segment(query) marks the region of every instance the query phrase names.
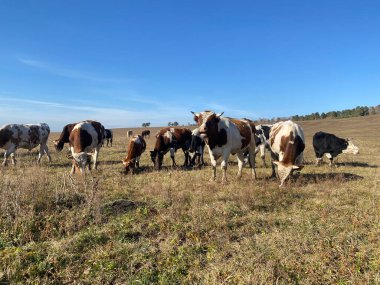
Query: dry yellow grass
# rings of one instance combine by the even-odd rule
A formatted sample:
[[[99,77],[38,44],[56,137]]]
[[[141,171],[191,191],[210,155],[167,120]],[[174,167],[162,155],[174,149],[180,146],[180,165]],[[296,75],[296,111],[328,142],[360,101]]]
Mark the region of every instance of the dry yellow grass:
[[[153,147],[155,129],[151,129],[152,135],[140,164],[144,169],[137,175],[123,176],[121,160],[126,153],[127,142],[125,129],[114,130],[115,146],[101,149],[99,170],[85,176],[69,176],[70,162],[64,153],[56,153],[50,144],[53,160],[50,166],[45,159],[40,167],[34,164],[35,156],[23,151],[19,152],[18,165],[0,169],[0,284],[264,284],[380,284],[380,158],[379,154],[380,116],[370,116],[361,118],[300,122],[306,134],[306,167],[282,189],[278,189],[278,181],[269,179],[270,169],[261,168],[261,160],[257,159],[259,181],[251,182],[248,168],[244,169],[241,181],[235,179],[237,168],[232,157],[228,170],[229,184],[221,186],[219,170],[217,183],[209,182],[211,168],[189,170],[165,168],[161,173],[153,171],[148,151]],[[341,154],[337,160],[337,167],[331,168],[325,164],[317,168],[311,142],[312,135],[319,130],[332,132],[342,137],[353,137],[361,152],[356,156]],[[177,154],[178,165],[184,161],[180,150]],[[165,157],[165,165],[170,166],[170,157]],[[51,140],[59,135],[51,134]]]

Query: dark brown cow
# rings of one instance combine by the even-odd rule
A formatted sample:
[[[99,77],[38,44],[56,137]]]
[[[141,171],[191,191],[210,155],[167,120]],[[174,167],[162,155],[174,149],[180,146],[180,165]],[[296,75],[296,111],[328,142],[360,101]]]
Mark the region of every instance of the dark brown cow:
[[[143,132],[142,130],[141,136],[145,139],[146,138],[150,138],[150,130],[144,130]]]
[[[71,173],[74,173],[77,166],[83,174],[86,166],[88,162],[88,153],[92,153],[93,162],[93,166],[96,170],[97,166],[97,160],[99,152],[103,142],[104,134],[104,128],[102,124],[96,121],[87,121],[79,123],[74,126],[69,136],[69,141],[71,152],[73,157],[73,161]]]
[[[164,155],[170,150],[171,157],[173,166],[177,166],[176,165],[174,157],[177,149],[182,148],[185,155],[185,159],[184,166],[189,166],[189,153],[188,151],[191,143],[192,135],[192,131],[186,128],[176,127],[168,127],[160,130],[156,136],[156,141],[154,149],[151,153],[151,158],[154,164],[156,170],[161,169]]]
[[[139,162],[141,154],[145,151],[146,147],[146,143],[143,137],[139,135],[135,135],[130,141],[129,143],[127,156],[123,159],[123,164],[125,167],[125,174],[127,174],[130,170],[133,174],[133,172],[135,168],[139,168]]]
[[[251,128],[251,123],[246,120],[242,120],[224,117],[220,116],[223,114],[217,114],[211,111],[206,111],[199,113],[194,113],[194,120],[198,123],[200,135],[202,135],[209,150],[210,158],[213,170],[212,173],[211,180],[216,180],[216,163],[219,158],[222,157],[221,167],[223,171],[222,183],[227,182],[226,173],[227,165],[230,154],[237,154],[238,162],[238,178],[240,178],[242,174],[242,169],[244,162],[244,152],[249,149],[249,158],[252,169],[252,175],[255,180],[256,178],[255,163],[255,148],[254,129],[254,123]]]

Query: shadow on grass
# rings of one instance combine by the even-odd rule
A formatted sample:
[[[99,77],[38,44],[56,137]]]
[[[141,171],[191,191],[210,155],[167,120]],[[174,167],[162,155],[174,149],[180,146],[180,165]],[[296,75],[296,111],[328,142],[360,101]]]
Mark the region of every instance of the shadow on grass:
[[[323,173],[305,174],[299,173],[292,176],[292,182],[298,185],[323,182],[329,181],[333,181],[339,183],[360,180],[364,179],[363,178],[363,177],[355,174],[349,173]]]
[[[379,166],[377,165],[371,165],[367,163],[357,162],[345,162],[341,163],[336,163],[337,166],[345,166],[356,167],[373,168],[379,168]]]

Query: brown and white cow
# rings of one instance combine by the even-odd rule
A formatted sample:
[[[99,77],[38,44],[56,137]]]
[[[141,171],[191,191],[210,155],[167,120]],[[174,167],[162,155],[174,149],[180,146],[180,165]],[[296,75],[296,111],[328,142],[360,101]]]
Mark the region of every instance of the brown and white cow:
[[[71,153],[73,157],[73,160],[71,173],[75,172],[77,166],[83,174],[88,161],[88,153],[92,153],[93,166],[96,170],[97,166],[97,161],[99,152],[103,142],[104,134],[104,128],[102,124],[96,121],[85,121],[76,124],[73,128],[69,136],[69,141]]]
[[[76,124],[80,123],[80,122],[76,122],[74,123],[68,124],[65,126],[64,127],[61,133],[59,138],[57,140],[53,140],[54,145],[56,149],[58,152],[62,151],[63,148],[65,143],[69,143],[69,137],[71,132]],[[83,122],[95,122],[97,121],[89,120],[83,120],[85,121],[80,121]]]
[[[272,176],[275,176],[275,164],[277,167],[277,172],[280,179],[280,187],[283,186],[285,180],[291,175],[294,170],[301,170],[303,167],[302,163],[303,161],[303,152],[305,148],[305,142],[303,129],[297,124],[289,120],[284,122],[278,122],[272,126],[269,136],[269,141],[271,150],[272,162]]]
[[[185,155],[185,159],[184,166],[189,166],[189,148],[191,143],[192,137],[192,131],[186,128],[176,127],[167,127],[162,129],[157,133],[155,146],[153,151],[150,152],[152,161],[153,161],[156,170],[161,169],[164,155],[169,151],[171,156],[172,162],[172,166],[176,166],[175,159],[175,152],[180,148],[182,149]]]
[[[146,143],[143,137],[144,136],[136,135],[134,136],[133,136],[129,143],[127,156],[122,160],[123,164],[125,167],[125,174],[127,174],[130,170],[133,174],[133,172],[135,168],[139,168],[139,162],[141,154],[145,151],[146,147]]]
[[[127,138],[131,138],[133,135],[133,131],[132,130],[128,130],[127,133]]]
[[[49,126],[45,123],[39,124],[11,124],[5,125],[0,128],[0,147],[5,149],[4,160],[2,164],[4,167],[7,163],[8,156],[11,156],[12,163],[15,164],[14,154],[17,148],[22,148],[26,149],[31,150],[37,146],[40,145],[39,152],[37,163],[41,162],[40,161],[42,156],[46,153],[49,162],[51,161],[51,157],[48,149],[47,142],[50,132]]]
[[[211,111],[206,111],[199,113],[194,113],[194,119],[197,123],[199,127],[199,131],[204,139],[209,151],[211,163],[213,169],[211,179],[212,180],[216,180],[216,168],[217,160],[222,157],[221,166],[223,172],[222,183],[227,182],[226,173],[227,165],[230,154],[237,154],[238,162],[238,178],[240,178],[242,174],[242,169],[244,162],[244,152],[249,149],[249,159],[251,163],[253,179],[256,179],[255,162],[255,145],[254,132],[249,121],[245,120],[240,120],[220,116],[224,113],[218,114]]]

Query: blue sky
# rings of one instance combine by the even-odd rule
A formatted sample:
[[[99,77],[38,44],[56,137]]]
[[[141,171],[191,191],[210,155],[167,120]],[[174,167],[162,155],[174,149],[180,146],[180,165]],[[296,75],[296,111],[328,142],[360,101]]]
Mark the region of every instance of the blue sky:
[[[360,105],[376,105],[380,103],[380,1],[247,1],[164,1],[127,0],[123,1],[55,1],[45,0],[21,1],[5,0],[0,2],[0,98],[1,107],[0,124],[15,122],[21,123],[46,122],[55,130],[61,129],[65,124],[84,119],[97,119],[107,127],[121,127],[140,126],[142,122],[150,121],[155,126],[166,125],[168,121],[191,122],[190,110],[197,111],[212,109],[233,117],[274,117],[351,108]]]

